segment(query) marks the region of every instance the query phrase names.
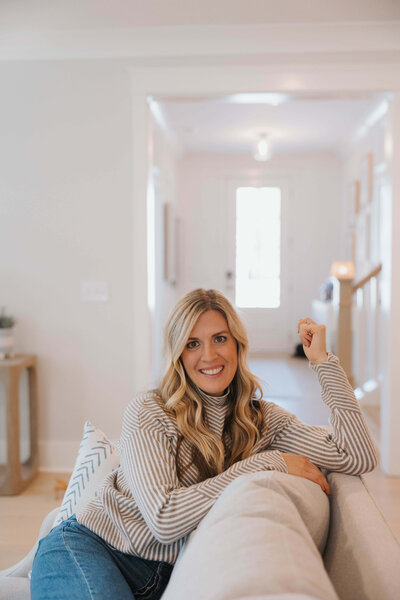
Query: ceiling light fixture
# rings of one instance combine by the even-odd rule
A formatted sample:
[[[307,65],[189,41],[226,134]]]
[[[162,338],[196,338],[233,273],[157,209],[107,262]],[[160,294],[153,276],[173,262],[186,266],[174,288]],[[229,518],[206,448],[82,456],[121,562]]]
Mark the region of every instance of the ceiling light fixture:
[[[271,140],[265,133],[261,134],[257,143],[256,144],[254,154],[254,159],[261,162],[265,162],[271,159],[272,154],[271,149]]]
[[[282,93],[237,93],[226,96],[223,99],[225,102],[237,104],[265,104],[274,106],[278,106],[290,100],[290,95]]]

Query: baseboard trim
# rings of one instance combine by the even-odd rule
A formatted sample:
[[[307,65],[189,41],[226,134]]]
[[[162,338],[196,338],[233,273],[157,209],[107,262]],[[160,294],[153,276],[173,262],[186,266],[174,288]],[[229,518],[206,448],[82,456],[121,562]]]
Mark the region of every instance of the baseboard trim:
[[[80,446],[80,440],[73,441],[39,441],[39,471],[56,472],[72,472]]]
[[[46,472],[72,473],[77,457],[81,442],[81,439],[77,440],[69,441],[39,441],[39,471]],[[109,440],[115,445],[117,441],[113,440]]]
[[[61,469],[50,467],[39,467],[39,473],[44,473],[62,475],[70,476],[72,473],[72,469],[67,469],[59,468]]]

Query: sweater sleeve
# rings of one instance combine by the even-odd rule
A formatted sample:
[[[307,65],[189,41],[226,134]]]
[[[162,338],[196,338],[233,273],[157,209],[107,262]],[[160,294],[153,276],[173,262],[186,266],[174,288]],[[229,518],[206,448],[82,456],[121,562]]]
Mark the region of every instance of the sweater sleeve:
[[[175,458],[171,450],[170,440],[156,418],[153,423],[153,427],[149,427],[149,415],[147,411],[145,417],[146,424],[136,428],[122,438],[120,444],[121,464],[126,480],[147,525],[157,540],[164,544],[172,543],[191,532],[208,512],[227,485],[240,475],[266,470],[276,470],[287,473],[287,466],[279,451],[264,451],[237,462],[222,473],[199,483],[185,487],[180,484],[176,473]]]
[[[322,399],[331,410],[330,420],[333,430],[329,431],[326,427],[309,426],[303,423],[294,415],[280,408],[276,410],[283,412],[281,421],[282,426],[277,432],[269,448],[293,454],[301,454],[308,457],[316,466],[333,471],[356,475],[368,472],[374,469],[377,464],[377,454],[359,405],[352,388],[338,358],[329,352],[327,362],[316,364],[310,363],[310,367],[316,372],[321,386]]]

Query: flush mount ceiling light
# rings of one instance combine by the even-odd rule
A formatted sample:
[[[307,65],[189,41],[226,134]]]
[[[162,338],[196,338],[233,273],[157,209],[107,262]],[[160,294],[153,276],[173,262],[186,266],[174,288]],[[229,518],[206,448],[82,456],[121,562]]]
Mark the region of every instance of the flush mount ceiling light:
[[[290,96],[288,94],[278,93],[237,93],[224,97],[224,101],[229,103],[240,104],[267,104],[273,106],[278,106],[287,101],[290,100]]]
[[[255,146],[253,155],[255,160],[262,162],[265,162],[271,159],[272,154],[271,151],[271,139],[264,133],[260,135],[260,136]]]

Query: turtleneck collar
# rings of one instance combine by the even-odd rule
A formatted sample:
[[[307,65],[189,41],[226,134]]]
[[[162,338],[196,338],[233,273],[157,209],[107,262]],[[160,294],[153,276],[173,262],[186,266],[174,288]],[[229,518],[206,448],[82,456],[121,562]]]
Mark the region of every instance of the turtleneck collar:
[[[209,406],[224,406],[228,404],[230,395],[230,389],[229,387],[223,395],[219,396],[213,396],[208,394],[202,390],[198,386],[194,386],[196,391],[202,400],[204,405]]]

